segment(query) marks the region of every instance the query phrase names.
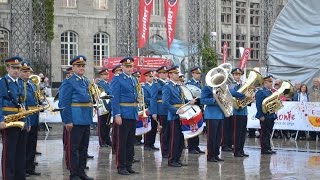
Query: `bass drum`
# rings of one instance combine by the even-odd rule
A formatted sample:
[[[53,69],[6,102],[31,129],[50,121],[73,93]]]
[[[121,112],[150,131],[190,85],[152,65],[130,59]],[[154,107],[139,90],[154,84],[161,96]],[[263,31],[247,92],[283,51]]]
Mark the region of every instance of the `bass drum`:
[[[185,87],[189,89],[194,99],[195,98],[200,98],[201,96],[201,89],[196,86],[188,84],[184,86],[187,86]]]
[[[193,95],[191,91],[185,86],[180,86],[182,90],[185,97],[185,99],[189,101],[193,99]]]

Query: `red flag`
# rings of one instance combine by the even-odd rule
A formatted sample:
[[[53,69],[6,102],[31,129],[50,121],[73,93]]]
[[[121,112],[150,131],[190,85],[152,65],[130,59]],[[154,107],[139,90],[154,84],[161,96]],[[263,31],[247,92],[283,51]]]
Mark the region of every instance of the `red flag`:
[[[178,10],[178,0],[165,0],[165,6],[164,4],[165,10],[166,28],[167,37],[168,49],[170,49],[170,46],[174,38],[175,27],[176,25],[176,21]]]
[[[240,61],[239,68],[243,70],[245,67],[250,56],[250,53],[252,49],[250,48],[245,48],[245,49]]]
[[[228,47],[228,43],[225,41],[223,45],[223,63],[226,63],[227,61],[227,57],[228,53],[227,55]]]
[[[149,37],[149,33],[150,17],[152,10],[153,4],[153,0],[140,0],[139,11],[139,29],[138,44],[138,48],[143,48],[145,45]]]

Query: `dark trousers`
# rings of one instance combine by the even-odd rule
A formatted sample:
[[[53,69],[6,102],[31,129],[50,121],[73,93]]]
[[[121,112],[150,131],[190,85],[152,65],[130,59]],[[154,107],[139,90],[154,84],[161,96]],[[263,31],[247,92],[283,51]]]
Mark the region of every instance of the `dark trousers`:
[[[27,133],[27,137],[26,152],[26,169],[27,171],[31,171],[35,170],[34,159],[35,161],[36,150],[38,134],[38,127],[37,125],[35,126],[31,126],[31,130]]]
[[[65,151],[64,155],[64,159],[66,167],[69,168],[70,158],[70,145],[69,141],[70,137],[68,134],[68,132],[66,128],[65,127],[64,125],[63,128],[63,143],[64,153]]]
[[[2,178],[5,180],[25,180],[26,178],[26,162],[26,150],[27,134],[26,130],[20,130],[22,129],[15,127],[11,127],[13,128],[8,128],[1,131],[2,133],[2,141],[3,145],[2,158]]]
[[[174,120],[168,121],[169,134],[169,163],[172,163],[180,161],[180,158],[183,150],[184,144],[184,137],[182,131],[180,119],[178,119]]]
[[[147,133],[145,135],[145,146],[151,147],[154,146],[156,136],[157,130],[157,122],[154,120],[153,119],[151,116],[147,117],[151,119],[151,130]]]
[[[220,147],[222,135],[222,131],[223,121],[222,119],[218,120],[219,119],[209,119],[211,120],[206,120],[207,132],[207,151],[208,149],[207,159],[214,158],[214,157],[219,155],[220,153]]]
[[[70,148],[70,163],[69,161],[70,168],[70,172],[71,176],[82,176],[86,173],[85,172],[84,170],[86,166],[88,149],[90,133],[90,125],[74,125],[72,129],[68,134],[70,139],[69,138]]]
[[[234,141],[234,121],[233,116],[229,116],[231,117],[226,117],[223,122],[223,131],[222,144],[222,148],[232,148],[233,143],[234,145],[233,139]]]
[[[115,154],[117,150],[117,143],[118,137],[117,133],[118,125],[114,122],[113,121],[112,130],[112,138],[111,136],[112,140],[112,153]]]
[[[243,154],[244,152],[244,147],[246,135],[247,117],[246,115],[235,115],[233,116],[234,122],[234,154]]]
[[[272,131],[273,129],[274,124],[274,120],[266,119],[262,122],[261,120],[260,123],[261,128],[260,139],[261,151],[264,151],[271,150],[270,140]]]
[[[168,155],[169,153],[169,133],[167,117],[166,115],[159,115],[158,118],[159,121],[161,126],[162,126],[162,128],[160,132],[160,145],[162,156]]]
[[[109,113],[98,117],[98,130],[99,144],[100,146],[105,144],[110,145],[111,145],[110,132],[110,128],[109,121],[110,123],[111,114]]]
[[[117,169],[119,170],[126,169],[130,169],[132,166],[132,164],[134,153],[135,132],[136,128],[136,120],[130,119],[122,119],[122,123],[121,125],[117,125],[117,130],[116,128],[117,134],[117,148],[116,157]]]
[[[248,136],[252,138],[256,136],[255,133],[256,129],[249,128],[248,131],[249,131]]]
[[[199,145],[199,136],[194,136],[196,137],[190,138],[188,140],[188,147],[189,151],[194,150],[200,150]]]

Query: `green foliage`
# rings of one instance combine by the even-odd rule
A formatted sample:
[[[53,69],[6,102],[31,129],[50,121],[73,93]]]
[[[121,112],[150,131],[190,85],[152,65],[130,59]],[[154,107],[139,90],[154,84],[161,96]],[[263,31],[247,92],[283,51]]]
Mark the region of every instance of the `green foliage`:
[[[48,41],[51,42],[54,37],[53,24],[54,26],[54,0],[45,0],[45,4],[46,20],[46,28],[48,35]]]
[[[2,77],[7,73],[6,70],[6,66],[2,64],[0,64],[0,77]]]
[[[217,56],[215,50],[210,44],[210,42],[209,33],[204,33],[203,40],[203,47],[200,48],[201,55],[203,63],[203,69],[204,73],[206,73],[211,69],[217,66]]]

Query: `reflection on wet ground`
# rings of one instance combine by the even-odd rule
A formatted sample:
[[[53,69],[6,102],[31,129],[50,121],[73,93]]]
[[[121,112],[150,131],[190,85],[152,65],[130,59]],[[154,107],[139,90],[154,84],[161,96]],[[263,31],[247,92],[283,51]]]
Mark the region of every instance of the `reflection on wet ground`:
[[[97,136],[93,135],[90,140],[89,150],[89,154],[94,156],[94,160],[88,160],[87,164],[90,168],[87,175],[94,177],[99,180],[112,179],[213,179],[300,179],[319,179],[320,175],[320,146],[314,141],[299,141],[280,139],[273,140],[274,147],[278,153],[274,155],[260,155],[259,139],[255,138],[247,139],[245,150],[251,157],[245,158],[233,157],[232,153],[228,152],[222,152],[222,158],[226,161],[217,163],[206,161],[206,155],[202,155],[188,154],[188,150],[184,150],[183,156],[183,160],[188,166],[178,168],[168,167],[167,163],[167,159],[162,159],[160,151],[145,151],[142,146],[135,146],[135,158],[142,161],[134,164],[133,168],[141,173],[140,174],[127,176],[118,175],[115,165],[115,156],[111,152],[111,148],[99,148]],[[64,166],[61,136],[52,132],[52,137],[50,133],[44,141],[43,133],[38,143],[38,151],[42,152],[42,156],[37,156],[36,160],[39,164],[36,169],[43,174],[39,177],[33,176],[27,178],[29,179],[39,180],[48,179],[69,179],[69,173]],[[201,144],[200,148],[206,150],[206,141],[205,136],[201,135]],[[155,145],[159,148],[159,140]]]

